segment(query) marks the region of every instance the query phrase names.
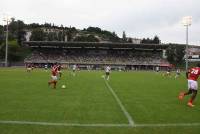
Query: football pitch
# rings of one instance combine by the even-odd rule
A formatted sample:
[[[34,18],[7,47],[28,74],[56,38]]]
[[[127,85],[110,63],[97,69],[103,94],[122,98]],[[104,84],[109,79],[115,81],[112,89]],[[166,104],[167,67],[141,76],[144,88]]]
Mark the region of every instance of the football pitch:
[[[152,134],[158,133],[167,134],[200,134],[200,97],[198,93],[195,103],[195,107],[191,108],[186,105],[189,98],[189,96],[185,97],[183,101],[180,102],[177,97],[181,90],[186,90],[187,86],[187,82],[184,73],[179,78],[175,79],[173,73],[171,77],[163,77],[161,72],[157,73],[148,71],[118,72],[112,71],[109,82],[102,77],[105,73],[102,71],[81,71],[77,72],[76,77],[72,75],[71,71],[62,70],[63,74],[62,78],[58,82],[57,89],[49,88],[47,83],[50,79],[50,69],[47,73],[42,69],[34,69],[31,73],[27,73],[25,69],[21,68],[0,68],[0,134],[61,134],[65,133],[80,134],[147,134],[145,133]],[[62,85],[66,85],[66,88],[61,88]]]

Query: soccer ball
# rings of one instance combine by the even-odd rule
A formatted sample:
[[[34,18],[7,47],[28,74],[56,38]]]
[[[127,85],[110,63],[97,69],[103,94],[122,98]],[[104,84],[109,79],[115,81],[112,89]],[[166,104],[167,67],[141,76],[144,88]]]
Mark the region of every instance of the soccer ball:
[[[64,85],[60,86],[63,88],[66,88],[66,86]]]

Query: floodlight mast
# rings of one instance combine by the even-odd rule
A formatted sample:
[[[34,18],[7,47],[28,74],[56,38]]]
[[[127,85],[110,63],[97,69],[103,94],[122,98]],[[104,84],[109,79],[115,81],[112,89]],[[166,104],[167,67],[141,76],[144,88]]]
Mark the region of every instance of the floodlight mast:
[[[6,22],[6,44],[5,57],[5,67],[9,66],[8,65],[8,25],[10,21],[11,20],[7,17],[9,16],[7,16],[2,20]]]
[[[185,16],[184,18],[183,16],[182,22],[183,24],[186,28],[186,49],[185,54],[186,58],[185,63],[186,61],[186,67],[185,65],[186,72],[188,69],[188,27],[191,26],[192,22],[192,17],[190,16]]]

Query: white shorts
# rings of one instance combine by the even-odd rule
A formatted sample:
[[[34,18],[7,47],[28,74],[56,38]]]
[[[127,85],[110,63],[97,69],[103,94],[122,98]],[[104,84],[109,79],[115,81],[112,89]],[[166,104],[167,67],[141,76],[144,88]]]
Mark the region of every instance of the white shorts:
[[[188,89],[198,90],[198,85],[197,81],[192,80],[188,80]]]
[[[169,74],[171,73],[167,71],[167,74]]]
[[[28,71],[31,71],[31,68],[27,68]]]
[[[51,76],[52,78],[52,80],[57,81],[57,76]]]

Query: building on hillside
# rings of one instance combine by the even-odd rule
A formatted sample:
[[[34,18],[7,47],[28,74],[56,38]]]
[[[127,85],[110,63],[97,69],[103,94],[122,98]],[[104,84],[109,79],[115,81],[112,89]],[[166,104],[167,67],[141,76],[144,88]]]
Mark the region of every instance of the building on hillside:
[[[188,54],[189,56],[196,55],[200,55],[200,45],[199,47],[197,46],[193,47],[195,46],[190,46],[188,50]]]
[[[55,28],[50,28],[42,27],[41,30],[42,28],[43,32],[48,34],[51,33],[56,33],[57,37],[60,31],[61,32],[63,33],[63,30]],[[25,30],[26,34],[25,35],[25,39],[26,41],[30,41],[30,39],[32,34],[32,30]],[[64,38],[64,42],[67,42],[68,40],[67,35],[65,35]]]
[[[189,46],[188,51],[188,58],[190,62],[193,62],[200,61],[200,46]]]
[[[141,41],[143,40],[136,38],[127,37],[127,41],[131,41],[131,43],[136,44],[141,44]]]
[[[31,35],[32,35],[32,31],[28,30],[25,30],[26,34],[25,35],[25,39],[26,41],[30,41]]]
[[[54,32],[58,34],[58,33],[64,31],[56,28],[52,28],[42,27],[41,30],[42,28],[43,32],[48,33]]]

